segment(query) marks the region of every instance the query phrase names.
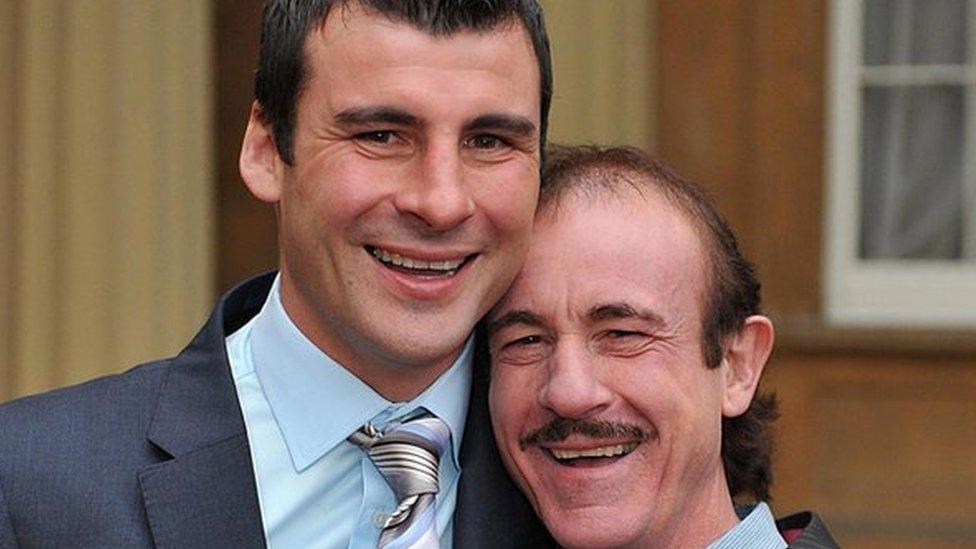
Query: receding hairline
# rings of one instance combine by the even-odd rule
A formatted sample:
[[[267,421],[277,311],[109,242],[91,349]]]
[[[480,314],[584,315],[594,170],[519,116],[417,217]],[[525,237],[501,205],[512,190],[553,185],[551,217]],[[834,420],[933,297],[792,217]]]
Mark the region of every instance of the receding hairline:
[[[346,15],[355,10],[368,17],[380,18],[395,26],[404,26],[421,32],[432,38],[447,40],[466,33],[482,37],[519,30],[525,41],[532,60],[534,76],[538,87],[543,86],[543,76],[539,66],[539,55],[534,46],[530,30],[516,10],[483,27],[474,27],[461,25],[453,29],[441,28],[437,26],[418,24],[406,17],[400,16],[393,12],[384,12],[370,4],[365,0],[334,0],[323,16],[316,21],[305,35],[301,51],[301,62],[303,66],[302,77],[297,86],[296,103],[300,100],[313,77],[314,69],[310,62],[315,37],[329,39],[325,35],[326,26],[334,17],[334,12],[338,12],[343,19],[342,24],[346,25]],[[540,120],[540,126],[545,126],[544,122]]]
[[[704,221],[697,215],[692,205],[693,199],[685,194],[684,190],[677,189],[657,175],[640,168],[627,165],[611,164],[588,164],[583,166],[574,167],[567,172],[553,175],[560,180],[573,179],[572,183],[550,186],[541,191],[536,214],[537,219],[555,214],[567,203],[587,205],[599,201],[628,204],[628,198],[638,198],[646,202],[656,198],[661,200],[677,213],[697,231],[701,246],[707,249],[708,231]]]
[[[656,187],[660,186],[651,181],[649,175],[627,166],[617,166],[609,167],[588,165],[576,168],[570,173],[557,174],[554,178],[546,179],[550,182],[570,180],[573,182],[556,185],[551,183],[541,190],[536,215],[540,217],[557,212],[565,203],[588,204],[598,200],[615,200],[625,202],[626,196],[636,196],[646,200],[648,191],[664,196]]]

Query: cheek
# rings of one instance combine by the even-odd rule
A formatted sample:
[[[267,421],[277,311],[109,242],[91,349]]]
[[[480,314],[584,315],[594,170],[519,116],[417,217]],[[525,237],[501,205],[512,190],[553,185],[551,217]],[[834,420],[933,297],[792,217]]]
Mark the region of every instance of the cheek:
[[[526,474],[531,472],[531,468],[527,465],[525,456],[519,448],[519,440],[523,431],[534,426],[532,422],[532,411],[535,400],[528,383],[520,381],[520,376],[513,372],[499,373],[493,368],[489,399],[493,431],[504,463],[512,478],[524,493],[532,500],[534,499]]]
[[[654,365],[655,370],[641,376],[631,376],[619,384],[625,392],[625,397],[641,416],[659,430],[662,440],[670,440],[671,444],[696,446],[703,444],[710,447],[718,432],[719,426],[715,419],[720,417],[721,398],[714,393],[714,385],[702,375],[692,376],[681,375],[680,368],[704,368],[699,364],[686,364],[662,365]]]
[[[500,434],[505,444],[516,444],[522,427],[530,416],[533,401],[531,380],[526,378],[519,369],[506,366],[493,367],[489,397],[491,415],[495,432]]]
[[[613,384],[618,394],[641,416],[659,430],[667,429],[667,418],[671,418],[680,413],[681,403],[687,390],[672,376],[668,375],[666,366],[662,364],[634,364],[632,368],[615,368]]]
[[[499,372],[498,366],[492,366],[489,394],[490,415],[495,426],[496,431],[504,427],[510,427],[510,422],[506,421],[509,417],[513,415],[512,408],[515,407],[510,389],[509,376],[503,372]]]
[[[293,200],[299,203],[294,205],[302,207],[317,217],[317,224],[337,225],[363,214],[382,201],[389,193],[393,182],[397,181],[397,176],[391,168],[364,158],[350,151],[345,151],[340,155],[324,155],[305,163],[293,186]]]
[[[523,244],[527,243],[535,212],[539,191],[538,169],[530,169],[520,166],[500,168],[479,176],[474,184],[475,190],[474,199],[496,230],[502,233],[517,235],[522,238]]]

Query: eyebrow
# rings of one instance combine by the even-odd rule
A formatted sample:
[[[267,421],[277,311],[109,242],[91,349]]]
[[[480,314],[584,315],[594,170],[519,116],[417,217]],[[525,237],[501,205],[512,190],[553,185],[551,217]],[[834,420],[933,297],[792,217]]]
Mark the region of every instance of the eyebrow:
[[[591,322],[597,322],[605,320],[618,319],[637,318],[657,324],[664,324],[663,319],[657,314],[649,310],[643,309],[637,309],[625,302],[613,302],[615,303],[600,304],[590,308],[587,315]]]
[[[468,132],[490,130],[503,131],[510,134],[521,137],[531,137],[537,133],[536,125],[526,117],[497,113],[478,116],[465,126]]]
[[[381,124],[389,124],[403,126],[418,126],[422,123],[419,118],[399,108],[386,106],[377,106],[373,107],[362,107],[352,108],[341,111],[335,115],[335,120],[340,124],[354,126]]]
[[[389,106],[373,106],[371,107],[355,107],[341,111],[335,115],[336,122],[343,125],[354,126],[377,125],[419,126],[423,123],[418,117],[400,108]],[[536,134],[536,125],[526,117],[497,113],[480,115],[468,123],[465,127],[466,132],[491,130],[500,131],[520,137],[530,137]]]
[[[510,311],[498,318],[488,323],[487,326],[488,335],[490,336],[500,330],[515,325],[526,325],[536,327],[544,327],[546,323],[542,316],[527,310],[520,309]]]

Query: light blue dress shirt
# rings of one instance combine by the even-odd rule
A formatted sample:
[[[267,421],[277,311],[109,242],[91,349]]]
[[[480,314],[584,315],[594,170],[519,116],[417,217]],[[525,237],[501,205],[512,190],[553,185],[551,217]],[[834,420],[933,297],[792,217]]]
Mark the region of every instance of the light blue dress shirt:
[[[787,548],[787,544],[777,529],[774,518],[771,511],[765,502],[761,502],[752,508],[748,515],[733,528],[716,541],[709,545],[707,549],[782,549]]]
[[[269,548],[328,548],[375,549],[383,521],[397,507],[393,492],[364,452],[345,439],[369,420],[378,428],[424,408],[444,421],[453,435],[449,455],[442,456],[439,469],[440,491],[436,498],[436,520],[442,547],[450,547],[458,482],[461,473],[458,456],[467,411],[472,374],[473,340],[468,340],[458,360],[427,389],[410,402],[391,403],[323,353],[296,328],[281,304],[277,278],[261,311],[244,326],[226,339],[227,351],[248,435],[264,531]]]

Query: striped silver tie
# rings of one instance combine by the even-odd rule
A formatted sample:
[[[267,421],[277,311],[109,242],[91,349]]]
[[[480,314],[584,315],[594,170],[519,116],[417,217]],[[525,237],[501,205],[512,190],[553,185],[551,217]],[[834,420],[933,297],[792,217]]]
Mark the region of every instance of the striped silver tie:
[[[435,516],[434,500],[439,488],[438,479],[439,458],[449,445],[450,433],[447,427],[440,419],[428,414],[387,428],[381,435],[369,424],[349,437],[350,441],[364,448],[372,461],[391,487],[399,504],[385,523],[377,547],[387,549],[437,549],[439,545]]]

